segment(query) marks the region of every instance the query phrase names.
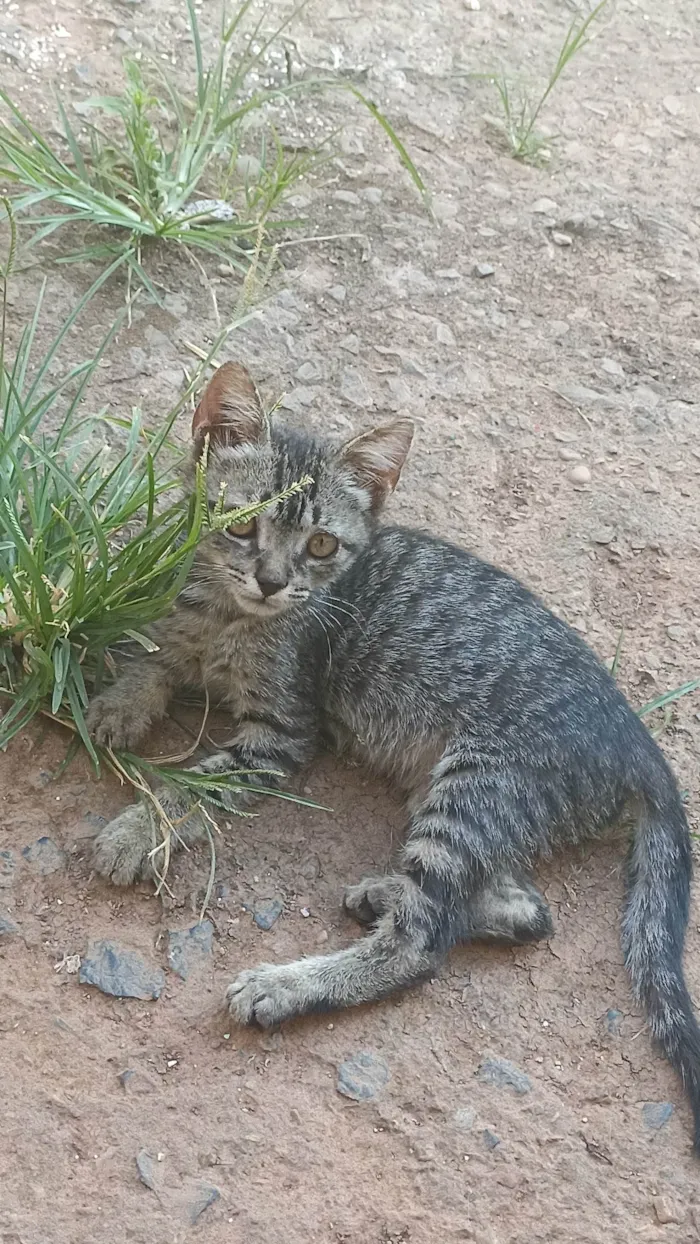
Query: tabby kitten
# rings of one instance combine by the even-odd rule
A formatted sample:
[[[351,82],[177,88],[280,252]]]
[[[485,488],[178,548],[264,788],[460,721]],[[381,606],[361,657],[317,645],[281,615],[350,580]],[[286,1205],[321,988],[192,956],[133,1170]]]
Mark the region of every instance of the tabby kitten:
[[[292,774],[326,746],[358,758],[399,784],[407,796],[408,828],[399,871],[348,887],[344,906],[374,930],[342,952],[242,971],[228,989],[228,1006],[236,1020],[268,1026],[298,1015],[373,1001],[429,976],[454,942],[480,938],[519,944],[552,936],[551,912],[527,873],[533,860],[559,845],[601,835],[620,820],[632,827],[622,945],[635,992],[648,1010],[652,1031],[685,1082],[695,1116],[695,1146],[700,1150],[700,1037],[681,967],[691,872],[689,832],[676,783],[658,747],[585,643],[515,580],[452,544],[413,530],[378,524],[379,511],[396,484],[412,438],[412,424],[401,418],[338,447],[306,434],[293,433],[266,417],[252,380],[241,366],[228,363],[215,374],[194,416],[192,470],[209,436],[208,490],[213,505],[224,483],[227,507],[270,498],[307,474],[314,483],[250,522],[207,537],[173,612],[151,629],[159,651],[137,657],[91,706],[89,724],[96,741],[134,749],[183,687],[203,688],[230,712],[236,732],[228,749],[203,763],[201,770],[273,769]],[[140,804],[129,808],[99,833],[94,854],[99,872],[121,885],[148,874],[153,831]],[[203,836],[201,813],[193,812],[177,831],[188,844]],[[172,816],[187,813],[163,794]]]

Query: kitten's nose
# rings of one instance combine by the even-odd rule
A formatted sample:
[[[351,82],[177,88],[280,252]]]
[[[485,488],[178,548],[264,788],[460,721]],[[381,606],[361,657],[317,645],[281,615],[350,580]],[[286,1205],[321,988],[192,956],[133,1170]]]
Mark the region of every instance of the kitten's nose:
[[[287,580],[261,569],[256,573],[255,577],[264,598],[266,598],[278,592],[287,586]]]

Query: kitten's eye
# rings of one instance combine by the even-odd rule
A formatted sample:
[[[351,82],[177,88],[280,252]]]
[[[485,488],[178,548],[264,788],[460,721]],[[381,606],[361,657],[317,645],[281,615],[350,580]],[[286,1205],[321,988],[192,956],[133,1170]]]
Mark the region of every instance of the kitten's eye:
[[[249,538],[253,536],[256,530],[256,519],[254,518],[247,522],[227,527],[226,530],[227,534],[239,538]]]
[[[319,559],[323,559],[329,557],[337,551],[338,545],[338,541],[336,537],[329,533],[323,532],[318,532],[311,536],[307,544],[308,553],[313,557]]]

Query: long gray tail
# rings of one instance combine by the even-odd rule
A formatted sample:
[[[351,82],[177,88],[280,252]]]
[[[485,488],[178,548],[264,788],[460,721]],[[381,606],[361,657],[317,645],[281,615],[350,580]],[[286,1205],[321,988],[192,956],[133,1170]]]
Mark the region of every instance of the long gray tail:
[[[691,1103],[694,1119],[694,1148],[700,1155],[700,1033],[683,973],[682,960],[685,932],[688,919],[692,859],[689,830],[679,795],[675,789],[667,789],[663,799],[650,795],[645,802],[631,848],[628,863],[628,896],[623,922],[623,948],[625,960],[637,998],[646,1007],[652,1032],[669,1060],[680,1074]]]

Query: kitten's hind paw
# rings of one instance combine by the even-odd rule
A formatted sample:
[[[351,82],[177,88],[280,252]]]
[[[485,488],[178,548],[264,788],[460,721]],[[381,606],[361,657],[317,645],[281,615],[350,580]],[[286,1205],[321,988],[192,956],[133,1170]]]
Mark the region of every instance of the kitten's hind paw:
[[[366,877],[356,884],[347,886],[344,893],[343,904],[346,912],[359,922],[365,924],[373,924],[383,915],[396,904],[401,895],[407,880],[401,876],[388,875],[383,877]]]
[[[247,1025],[256,1024],[263,1028],[268,1028],[302,1013],[308,1009],[306,994],[303,986],[304,970],[304,960],[298,963],[285,966],[265,965],[241,972],[227,990],[226,999],[229,1012],[237,1022]]]
[[[93,862],[95,870],[114,884],[122,886],[154,876],[152,862],[149,857],[154,845],[152,829],[147,811],[140,803],[129,806],[98,833],[93,846]]]

